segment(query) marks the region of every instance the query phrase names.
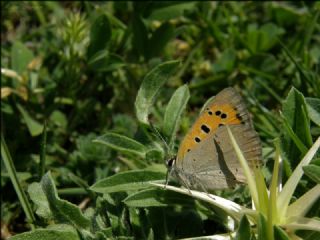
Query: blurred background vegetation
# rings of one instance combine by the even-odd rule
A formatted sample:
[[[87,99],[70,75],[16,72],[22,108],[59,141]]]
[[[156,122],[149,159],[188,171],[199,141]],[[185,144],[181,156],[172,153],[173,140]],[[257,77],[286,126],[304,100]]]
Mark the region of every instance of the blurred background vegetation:
[[[82,203],[86,193],[81,187],[91,185],[98,180],[118,172],[147,166],[155,162],[164,164],[164,159],[158,158],[133,164],[116,151],[91,141],[108,130],[134,138],[139,138],[139,129],[134,110],[134,101],[143,78],[154,66],[169,60],[181,60],[180,67],[161,91],[153,108],[152,122],[156,125],[161,123],[165,108],[173,92],[181,85],[187,83],[191,94],[187,109],[182,119],[177,144],[189,128],[206,100],[227,86],[234,86],[244,97],[254,119],[255,127],[263,142],[265,161],[272,157],[273,149],[272,140],[283,133],[279,111],[292,85],[311,101],[320,96],[319,64],[320,60],[320,45],[319,2],[267,2],[263,3],[243,2],[135,2],[15,2],[3,1],[1,5],[1,131],[8,146],[23,187],[35,181],[39,181],[44,171],[51,170],[61,197],[77,204]],[[3,237],[28,230],[21,207],[4,166],[1,161],[1,229]],[[174,234],[178,237],[199,236],[220,231],[212,228],[212,218],[205,221],[196,221],[200,224],[191,229],[177,227]],[[45,121],[47,126],[46,162],[44,170],[40,165],[41,136]],[[295,152],[288,151],[289,164],[295,165],[301,156]],[[319,126],[312,121],[311,133],[313,138],[320,135]],[[233,192],[232,198],[245,201],[242,191]],[[131,233],[120,231],[119,235],[140,235],[131,229]],[[185,216],[200,218],[190,211],[185,211]],[[165,214],[158,209],[152,214]],[[288,166],[285,176],[291,174]],[[301,189],[301,193],[307,188],[307,183]],[[177,214],[170,219],[179,219]]]

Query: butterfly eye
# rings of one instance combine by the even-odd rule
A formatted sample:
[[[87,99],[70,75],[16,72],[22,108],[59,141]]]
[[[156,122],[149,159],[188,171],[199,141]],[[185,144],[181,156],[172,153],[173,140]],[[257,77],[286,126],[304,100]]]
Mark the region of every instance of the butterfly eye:
[[[173,157],[173,158],[168,159],[166,162],[167,167],[170,168],[175,164],[176,158],[177,157]]]

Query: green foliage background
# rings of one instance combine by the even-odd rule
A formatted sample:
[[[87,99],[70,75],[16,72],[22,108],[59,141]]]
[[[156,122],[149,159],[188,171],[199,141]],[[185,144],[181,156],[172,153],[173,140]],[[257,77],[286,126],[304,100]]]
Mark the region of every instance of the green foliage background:
[[[121,171],[150,168],[150,179],[164,179],[165,173],[164,160],[167,154],[160,141],[142,126],[150,120],[170,144],[171,151],[175,152],[181,139],[189,128],[206,100],[225,87],[234,86],[243,96],[253,116],[255,127],[262,140],[267,182],[270,177],[269,168],[272,164],[274,138],[281,137],[283,153],[285,159],[284,180],[288,177],[306,151],[320,134],[320,82],[319,75],[320,53],[319,22],[320,6],[318,2],[267,2],[263,3],[245,2],[135,2],[26,2],[1,2],[2,15],[1,28],[1,130],[10,152],[22,187],[30,190],[30,184],[39,181],[46,171],[50,170],[60,197],[76,204],[84,203],[88,216],[92,217],[88,211],[107,212],[89,234],[81,232],[82,236],[94,239],[113,237],[153,239],[192,237],[225,232],[225,219],[192,199],[176,199],[176,195],[162,196],[174,205],[150,208],[139,207],[140,202],[123,202],[129,192],[104,193],[103,197],[88,188],[98,181]],[[1,222],[7,236],[29,230],[25,217],[2,161],[1,188],[2,193],[1,210]],[[151,113],[135,111],[135,102],[142,81],[153,68],[165,62],[179,59],[178,65],[157,74],[166,76],[158,91],[154,101],[144,103]],[[243,186],[234,190],[221,192],[221,195],[244,204],[250,204],[247,192]],[[37,225],[45,227],[50,223],[51,215],[37,206]],[[301,195],[315,183],[306,177],[300,184],[297,194]],[[118,134],[135,140],[125,141],[125,149],[118,148],[124,141],[113,138]],[[172,103],[179,103],[170,110],[166,109],[173,92],[175,97]],[[68,205],[51,192],[52,198],[60,206]],[[42,148],[44,123],[46,123],[46,141]],[[84,220],[76,229],[89,227],[89,223]],[[181,120],[173,124],[175,109]],[[62,224],[66,221],[56,215],[56,223]],[[108,147],[99,143],[99,139],[109,143]],[[144,88],[154,89],[156,82]],[[319,167],[319,157],[313,163]],[[165,194],[155,189],[153,194]],[[34,185],[33,192],[40,186]],[[146,200],[151,192],[146,192]]]

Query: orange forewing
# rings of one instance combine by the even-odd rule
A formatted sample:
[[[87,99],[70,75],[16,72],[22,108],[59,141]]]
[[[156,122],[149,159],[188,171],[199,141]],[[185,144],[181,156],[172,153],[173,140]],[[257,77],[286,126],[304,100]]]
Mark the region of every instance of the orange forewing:
[[[181,161],[186,153],[194,148],[196,144],[202,141],[208,137],[209,133],[215,132],[220,125],[232,125],[239,124],[243,123],[241,117],[238,113],[236,108],[229,104],[225,104],[217,105],[213,104],[213,105],[205,109],[193,125],[192,127],[185,137],[180,146],[177,159]]]

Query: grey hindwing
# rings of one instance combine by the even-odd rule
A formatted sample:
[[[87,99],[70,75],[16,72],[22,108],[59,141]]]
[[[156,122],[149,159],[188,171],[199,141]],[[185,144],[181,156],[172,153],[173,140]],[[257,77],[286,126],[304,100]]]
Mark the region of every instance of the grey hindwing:
[[[206,139],[200,144],[185,155],[183,161],[178,161],[176,167],[176,176],[182,180],[182,184],[188,184],[188,187],[195,188],[201,190],[204,188],[207,190],[214,190],[234,187],[237,183],[246,181],[240,164],[229,138],[226,127],[222,126],[214,133]],[[261,148],[260,141],[255,131],[249,125],[233,125],[229,127],[234,135],[239,146],[248,162],[250,167],[255,167],[261,163]]]

